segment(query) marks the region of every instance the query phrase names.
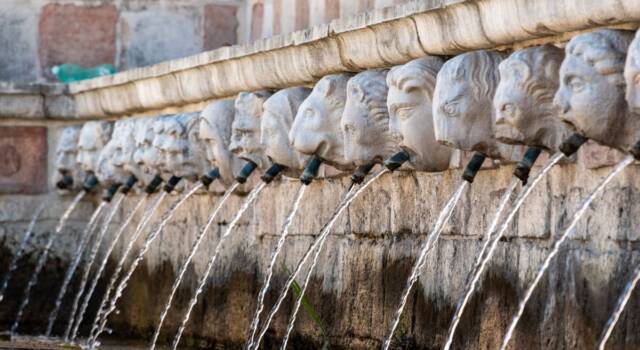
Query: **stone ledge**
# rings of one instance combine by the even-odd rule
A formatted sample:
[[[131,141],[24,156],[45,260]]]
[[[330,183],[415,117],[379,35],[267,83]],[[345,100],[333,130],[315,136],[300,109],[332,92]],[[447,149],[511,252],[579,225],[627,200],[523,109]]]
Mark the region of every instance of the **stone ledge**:
[[[75,109],[75,103],[72,96],[69,94],[67,86],[60,84],[17,84],[6,82],[0,82],[0,118],[41,119],[66,119],[75,118],[76,114]]]
[[[640,20],[640,3],[633,0],[606,0],[584,4],[569,0],[544,0],[532,1],[510,0],[426,0],[369,12],[289,34],[261,40],[248,44],[228,47],[117,74],[72,84],[69,88],[75,99],[78,117],[95,117],[118,116],[193,104],[208,100],[232,96],[242,91],[285,88],[289,86],[309,84],[327,74],[400,64],[426,54],[449,55],[471,50],[494,48],[507,49],[531,40],[555,41],[566,40],[565,33],[623,24],[635,28]]]

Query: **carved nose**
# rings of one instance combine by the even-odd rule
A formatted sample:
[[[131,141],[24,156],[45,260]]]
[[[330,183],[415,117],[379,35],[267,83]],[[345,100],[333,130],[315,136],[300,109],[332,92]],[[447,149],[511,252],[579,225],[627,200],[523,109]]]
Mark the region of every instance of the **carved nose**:
[[[560,91],[555,95],[554,100],[554,104],[560,107],[561,114],[565,114],[569,112],[571,108],[569,103],[568,102],[568,101]]]

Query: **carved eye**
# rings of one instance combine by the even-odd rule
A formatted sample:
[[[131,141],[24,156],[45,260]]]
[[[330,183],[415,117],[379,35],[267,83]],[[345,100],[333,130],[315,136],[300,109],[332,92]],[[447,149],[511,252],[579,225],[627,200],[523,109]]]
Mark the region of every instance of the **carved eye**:
[[[458,103],[454,101],[450,101],[452,102],[448,102],[444,105],[443,105],[441,109],[445,116],[450,117],[457,117],[458,115]]]
[[[350,134],[353,133],[354,129],[354,126],[350,124],[345,124],[344,127],[344,131],[346,134]]]
[[[516,114],[516,108],[514,104],[510,103],[507,103],[502,106],[502,111],[505,115],[513,118]]]
[[[401,120],[405,120],[409,118],[411,115],[412,110],[413,112],[413,107],[401,107],[396,110],[396,116]]]
[[[575,92],[579,92],[583,90],[585,86],[584,81],[581,79],[577,77],[572,77],[568,80],[567,84],[572,91]]]
[[[314,117],[315,115],[315,111],[313,109],[309,108],[304,111],[304,117],[308,119],[310,119]]]

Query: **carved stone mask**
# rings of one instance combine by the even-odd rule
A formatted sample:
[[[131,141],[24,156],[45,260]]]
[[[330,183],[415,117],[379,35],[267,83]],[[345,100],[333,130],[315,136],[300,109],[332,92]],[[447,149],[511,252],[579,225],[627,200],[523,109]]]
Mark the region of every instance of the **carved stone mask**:
[[[501,54],[491,51],[476,51],[459,55],[446,62],[438,74],[433,103],[434,130],[437,141],[449,146],[463,150],[480,152],[493,158],[501,158],[497,143],[493,135],[493,96],[499,80],[498,65],[503,58]]]
[[[626,100],[631,111],[636,115],[640,115],[640,29],[636,34],[636,35],[629,48],[625,66],[624,74],[626,85]]]
[[[55,168],[58,173],[66,175],[68,174],[73,176],[74,169],[77,169],[76,164],[78,149],[78,141],[80,133],[80,127],[76,126],[71,126],[63,129],[56,148],[56,153]]]
[[[134,136],[136,148],[133,155],[136,166],[131,169],[135,171],[134,175],[138,177],[140,186],[144,187],[149,184],[152,179],[159,171],[157,167],[160,162],[160,153],[153,145],[155,135],[154,130],[162,129],[163,125],[161,116],[152,118],[146,118],[140,120]]]
[[[260,142],[260,133],[261,117],[263,113],[263,105],[266,100],[272,93],[263,91],[252,93],[244,92],[239,94],[235,102],[235,117],[232,126],[232,134],[230,148],[232,152],[242,159],[251,161],[257,164],[259,168],[266,168],[268,163],[264,154],[264,149]]]
[[[229,150],[232,131],[232,125],[235,113],[234,104],[234,100],[223,100],[210,103],[200,114],[199,137],[205,143],[206,155],[210,169],[218,166],[221,176],[221,180],[225,187],[229,186],[234,182],[234,178],[242,165],[240,159]]]
[[[572,125],[585,136],[603,144],[621,148],[627,148],[619,145],[620,139],[625,131],[624,125],[626,121],[625,83],[623,73],[627,49],[631,40],[631,34],[619,31],[609,30],[599,30],[597,31],[576,36],[569,42],[566,48],[566,56],[561,66],[560,73],[560,86],[555,96],[554,102],[561,108],[561,118]]]
[[[387,81],[389,88],[387,99],[387,104],[389,112],[389,125],[390,131],[399,142],[399,146],[410,155],[409,162],[414,169],[421,171],[445,171],[449,166],[452,150],[448,147],[442,145],[436,141],[434,133],[434,123],[432,115],[432,103],[437,74],[444,62],[438,57],[425,57],[408,62],[404,65],[394,67],[387,75]]]
[[[500,80],[494,97],[495,119],[494,131],[497,139],[508,144],[523,144],[542,148],[552,152],[556,151],[561,142],[568,138],[571,133],[570,128],[558,118],[560,110],[553,102],[554,95],[559,85],[559,69],[564,57],[564,50],[551,45],[546,45],[520,50],[512,54],[499,64]]]
[[[309,95],[299,108],[289,134],[289,140],[296,150],[307,155],[316,155],[329,164],[341,170],[350,170],[354,168],[352,163],[345,160],[343,131],[341,127],[341,120],[346,100],[346,86],[350,75],[346,74],[327,75],[319,80]]]
[[[386,82],[386,76],[389,70],[369,70],[357,74],[348,81],[345,107],[341,121],[341,125],[344,133],[345,155],[346,160],[357,166],[373,163],[380,163],[397,150],[397,146],[389,129],[389,116],[387,108],[387,96],[388,88]]]
[[[294,176],[299,175],[297,171],[302,170],[306,163],[308,156],[302,154],[295,150],[289,141],[289,133],[295,117],[300,106],[310,93],[311,89],[299,87],[295,87],[278,91],[264,102],[264,111],[261,120],[261,136],[260,141],[264,148],[266,156],[271,162],[286,166],[289,174],[288,175]]]
[[[115,122],[113,130],[112,137],[102,151],[98,160],[99,165],[96,174],[101,183],[108,184],[118,183],[123,184],[132,173],[125,167],[130,167],[133,163],[133,155],[135,148],[134,134],[136,125],[135,120],[128,119]]]
[[[187,113],[174,116],[166,117],[163,122],[162,131],[158,132],[154,141],[154,145],[160,153],[161,160],[160,167],[164,177],[173,176],[182,177],[194,182],[204,171],[204,151],[198,139],[198,113]]]
[[[111,137],[112,129],[112,124],[108,122],[103,122],[91,121],[85,123],[81,129],[78,141],[78,148],[77,163],[81,170],[88,172],[95,172],[98,168],[98,162],[100,153]]]

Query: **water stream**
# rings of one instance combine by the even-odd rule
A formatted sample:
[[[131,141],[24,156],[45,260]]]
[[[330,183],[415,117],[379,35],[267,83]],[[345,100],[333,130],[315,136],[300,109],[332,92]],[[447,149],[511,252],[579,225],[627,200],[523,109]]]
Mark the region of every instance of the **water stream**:
[[[50,235],[40,256],[36,264],[36,266],[27,284],[23,293],[23,298],[16,315],[16,317],[10,329],[10,333],[13,334],[17,331],[22,315],[28,304],[31,290],[38,280],[38,276],[45,264],[51,247],[55,239],[65,226],[68,219],[73,211],[77,206],[81,199],[86,195],[87,191],[80,191],[75,197],[60,219],[53,234]]]
[[[615,168],[606,176],[589,196],[581,205],[574,215],[572,220],[561,236],[554,244],[549,254],[538,271],[532,283],[527,290],[523,298],[519,304],[518,309],[509,327],[501,345],[500,350],[505,350],[525,309],[527,303],[550,264],[553,259],[559,252],[561,247],[573,232],[579,220],[586,212],[592,202],[610,181],[630,164],[634,161],[633,156],[628,156],[617,164]]]
[[[193,194],[203,187],[203,183],[198,183],[171,205],[164,214],[159,224],[146,238],[142,247],[135,258],[132,262],[127,272],[123,277],[115,290],[114,294],[109,303],[108,307],[101,317],[100,325],[97,331],[91,338],[89,343],[91,348],[93,348],[98,337],[104,332],[108,318],[108,317],[116,308],[117,303],[127,286],[128,282],[139,264],[143,259],[150,246],[164,229],[164,228],[171,219],[176,210],[182,206]]]
[[[220,238],[210,259],[204,273],[200,279],[198,287],[195,292],[190,301],[186,312],[175,336],[172,343],[172,348],[173,350],[177,349],[179,342],[188,322],[191,313],[197,302],[199,296],[203,290],[210,274],[213,266],[222,249],[222,246],[230,234],[241,218],[244,213],[258,197],[258,196],[268,183],[262,182],[250,192],[244,203],[228,226],[225,232]]]
[[[417,281],[422,271],[427,259],[428,254],[434,246],[446,224],[451,216],[462,194],[469,184],[467,181],[462,181],[445,206],[441,211],[433,228],[426,241],[422,247],[417,260],[413,267],[409,278],[401,296],[399,306],[395,314],[389,331],[382,347],[384,350],[388,349],[392,341],[394,332],[397,327],[412,288]]]
[[[82,303],[76,315],[72,315],[65,331],[65,340],[66,342],[75,340],[81,323],[82,323],[86,310],[97,285],[106,267],[109,258],[112,252],[115,248],[119,239],[126,229],[135,215],[144,205],[147,201],[148,195],[141,198],[120,227],[114,237],[111,243],[104,254],[104,256],[88,289],[84,296]],[[67,331],[72,326],[71,332]]]
[[[64,334],[64,339],[68,339],[77,310],[79,301],[87,284],[90,272],[102,241],[107,232],[110,225],[121,205],[125,197],[124,195],[120,195],[118,199],[113,204],[112,208],[105,221],[103,222],[101,230],[95,238],[86,262],[82,268],[81,282],[72,302],[72,307]]]
[[[301,201],[304,196],[305,191],[308,186],[301,184],[296,195],[291,209],[283,224],[281,231],[280,237],[272,254],[260,292],[259,292],[256,304],[257,305],[250,327],[250,335],[248,339],[248,344],[253,344],[262,311],[264,307],[264,301],[266,294],[269,289],[274,269],[275,263],[283,247],[289,232],[290,226],[299,208]]]
[[[163,191],[151,206],[144,214],[132,236],[130,237],[126,247],[121,256],[108,284],[107,288],[102,298],[96,315],[92,324],[89,339],[92,339],[97,331],[103,314],[106,310],[107,304],[117,281],[124,267],[127,258],[144,229],[153,216],[153,215],[168,194]]]
[[[604,350],[607,342],[613,331],[630,298],[632,293],[640,280],[640,265],[635,270],[633,274],[633,278],[628,282],[623,291],[623,294],[619,298],[617,302],[616,307],[614,311],[610,317],[607,323],[604,331],[598,346],[598,350]]]
[[[227,200],[240,184],[236,183],[228,189],[219,201],[217,206],[212,212],[204,228],[200,230],[186,260],[181,267],[177,277],[172,286],[171,291],[164,308],[162,312],[151,342],[150,349],[154,350],[164,322],[172,303],[172,301],[178,289],[190,263],[195,255],[196,251],[206,235],[222,207],[223,207]]]
[[[307,251],[298,264],[295,270],[286,282],[279,295],[279,297],[268,315],[258,336],[253,345],[253,349],[258,349],[260,344],[277,312],[281,306],[296,277],[301,271],[304,265],[314,251],[321,250],[334,224],[347,207],[371,184],[377,180],[377,179],[388,171],[384,169],[373,176],[361,185],[359,188],[352,186],[342,200],[328,222],[323,228],[311,247]],[[293,314],[290,324],[294,322],[295,313]],[[304,294],[304,290],[300,294],[301,298]],[[317,260],[316,255],[313,260]],[[296,306],[298,301],[297,299]]]
[[[6,290],[10,281],[12,275],[15,271],[19,260],[23,254],[27,244],[33,233],[35,228],[35,224],[44,210],[48,206],[52,196],[48,196],[40,205],[36,210],[31,220],[27,229],[24,233],[21,240],[18,248],[13,256],[6,274],[5,275],[0,286],[0,304],[2,301]]]

